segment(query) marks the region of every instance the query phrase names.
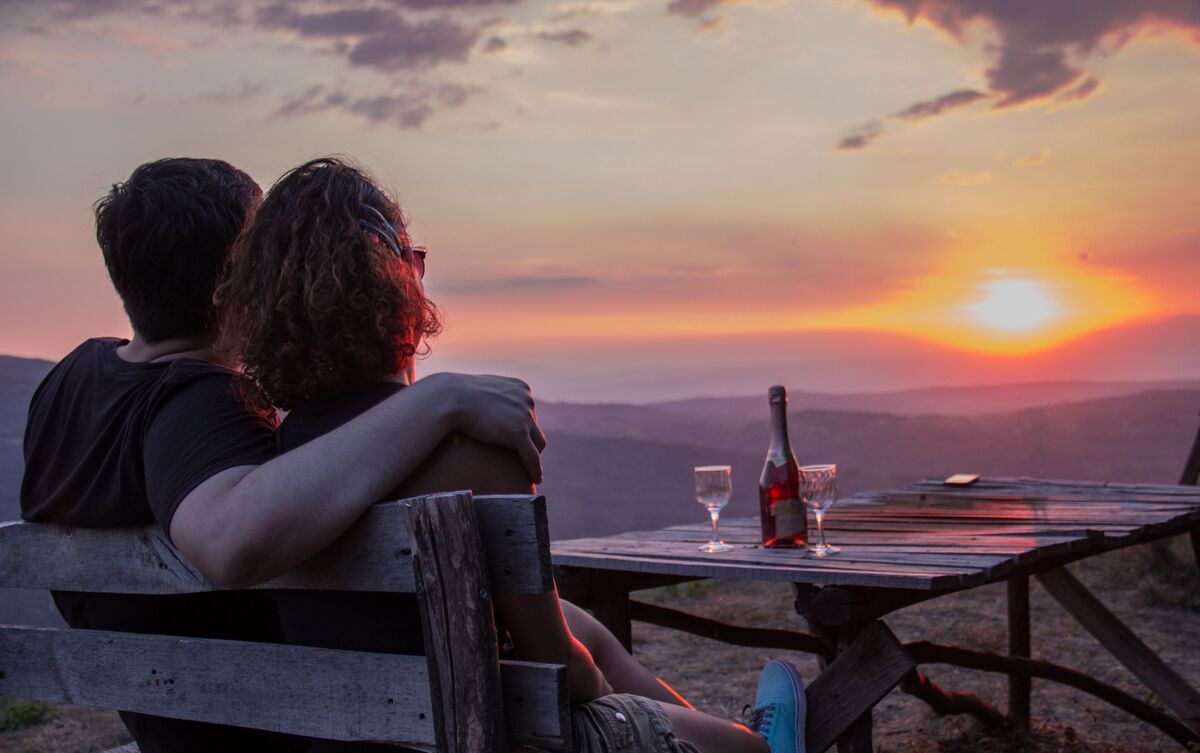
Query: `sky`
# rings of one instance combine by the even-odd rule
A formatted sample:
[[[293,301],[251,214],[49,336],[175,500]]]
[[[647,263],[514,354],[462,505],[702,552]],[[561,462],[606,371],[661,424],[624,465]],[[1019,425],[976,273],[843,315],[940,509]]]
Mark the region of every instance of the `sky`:
[[[0,353],[56,359],[87,336],[129,334],[94,241],[91,204],[139,163],[167,155],[227,158],[264,184],[310,157],[334,152],[358,159],[395,192],[410,217],[413,240],[430,246],[427,290],[445,312],[446,330],[419,371],[454,369],[516,372],[552,398],[631,399],[733,393],[777,381],[828,392],[1006,380],[1200,378],[1200,336],[1188,339],[1200,310],[1200,0],[584,0],[329,0],[184,3],[167,0],[0,0],[0,322]],[[1100,355],[1104,341],[1141,347],[1136,369]]]

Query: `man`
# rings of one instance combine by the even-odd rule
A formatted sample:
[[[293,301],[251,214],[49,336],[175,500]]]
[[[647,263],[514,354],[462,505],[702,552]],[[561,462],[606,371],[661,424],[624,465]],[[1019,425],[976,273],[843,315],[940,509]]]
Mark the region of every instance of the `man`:
[[[333,541],[371,505],[406,478],[444,437],[454,431],[517,451],[535,482],[541,479],[540,452],[545,444],[526,384],[501,377],[439,374],[420,380],[348,424],[276,458],[273,421],[246,410],[237,393],[238,378],[215,350],[213,290],[231,245],[261,200],[261,188],[246,174],[218,160],[166,159],[140,166],[96,204],[97,237],[110,277],[132,324],[132,340],[95,339],[85,342],[53,368],[32,398],[25,436],[25,472],[20,493],[23,518],[90,528],[156,523],[195,567],[217,585],[234,588],[260,582],[287,571]],[[78,627],[259,640],[278,638],[272,610],[253,592],[160,597],[58,593],[54,597],[68,624]],[[144,752],[281,750],[298,744],[279,736],[134,714],[121,715]]]

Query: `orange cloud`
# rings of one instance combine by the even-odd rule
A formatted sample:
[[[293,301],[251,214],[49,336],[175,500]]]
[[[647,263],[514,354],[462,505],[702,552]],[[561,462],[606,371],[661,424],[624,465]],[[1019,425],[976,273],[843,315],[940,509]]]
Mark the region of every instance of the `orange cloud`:
[[[1013,162],[1013,166],[1018,167],[1022,167],[1035,166],[1043,163],[1049,160],[1051,156],[1051,150],[1047,148],[1035,153],[1018,159]]]
[[[992,183],[993,177],[992,173],[986,170],[973,173],[964,173],[951,169],[938,177],[938,181],[949,184],[966,187],[973,187],[987,185]]]

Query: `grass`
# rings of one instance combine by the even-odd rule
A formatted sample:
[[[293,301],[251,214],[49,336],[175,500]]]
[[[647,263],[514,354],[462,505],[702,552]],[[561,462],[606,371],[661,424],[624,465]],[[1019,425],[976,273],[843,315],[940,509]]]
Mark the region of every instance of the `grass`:
[[[52,708],[49,704],[39,701],[30,701],[0,696],[0,732],[11,732],[35,725],[47,720],[52,717]]]
[[[1188,536],[1177,536],[1170,539],[1147,545],[1124,548],[1082,563],[1086,566],[1094,566],[1116,586],[1139,590],[1141,604],[1147,607],[1164,606],[1195,614],[1200,612],[1200,580],[1197,561],[1192,553]]]

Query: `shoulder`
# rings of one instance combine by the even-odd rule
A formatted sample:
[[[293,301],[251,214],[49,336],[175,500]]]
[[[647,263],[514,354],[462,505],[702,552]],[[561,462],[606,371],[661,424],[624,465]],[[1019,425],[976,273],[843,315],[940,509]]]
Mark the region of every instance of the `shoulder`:
[[[252,407],[246,397],[246,378],[240,373],[218,364],[190,359],[182,359],[170,363],[155,386],[151,401],[151,413],[156,414],[169,405],[172,413],[194,413],[199,412],[233,418],[242,416],[270,424],[274,429],[275,421],[273,412],[262,412]]]
[[[34,408],[50,397],[61,392],[74,393],[81,385],[94,378],[100,372],[102,360],[106,351],[114,349],[124,341],[114,338],[95,338],[84,341],[54,365],[45,375],[31,397],[30,408]]]

